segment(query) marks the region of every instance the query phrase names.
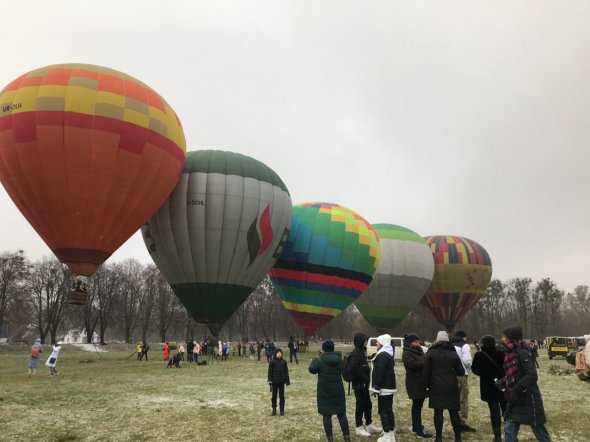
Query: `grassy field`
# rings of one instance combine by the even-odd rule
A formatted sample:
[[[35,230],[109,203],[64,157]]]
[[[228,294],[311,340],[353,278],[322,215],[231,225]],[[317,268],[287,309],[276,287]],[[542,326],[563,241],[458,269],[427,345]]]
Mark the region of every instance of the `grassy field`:
[[[186,363],[179,369],[166,369],[159,352],[152,351],[149,362],[140,363],[133,358],[127,358],[133,351],[133,346],[99,354],[64,345],[58,361],[59,376],[49,377],[49,369],[42,365],[36,378],[29,378],[27,372],[28,348],[0,346],[0,441],[162,441],[166,440],[227,441],[313,441],[324,440],[321,418],[317,413],[315,397],[316,376],[309,374],[307,367],[315,352],[300,354],[300,364],[290,366],[291,386],[286,388],[286,416],[270,417],[270,395],[266,381],[266,363],[235,358],[225,362],[215,362],[208,366],[190,366]],[[558,376],[549,374],[548,367],[552,365],[567,366],[565,361],[549,361],[542,351],[540,377],[540,385],[549,419],[548,427],[554,441],[590,441],[590,386],[581,382],[574,376]],[[465,441],[491,441],[492,437],[486,404],[479,400],[478,378],[470,375],[470,422],[479,432],[463,436]],[[399,389],[394,401],[397,441],[414,441],[419,440],[411,433],[410,402],[405,393],[403,367],[398,365],[396,371]],[[347,396],[347,413],[351,427],[354,427],[354,395]],[[522,427],[520,441],[535,441],[529,428]],[[433,430],[431,410],[425,408],[423,416],[428,429]],[[450,424],[445,414],[445,440],[452,440]],[[335,440],[342,440],[335,418]],[[379,421],[374,400],[374,417]],[[362,440],[353,435],[351,440]]]

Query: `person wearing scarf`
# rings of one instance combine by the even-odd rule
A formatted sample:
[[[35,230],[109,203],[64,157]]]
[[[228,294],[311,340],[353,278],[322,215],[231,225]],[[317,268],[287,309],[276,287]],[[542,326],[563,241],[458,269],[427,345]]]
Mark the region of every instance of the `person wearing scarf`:
[[[442,431],[444,422],[443,411],[448,409],[456,442],[462,442],[461,423],[459,414],[460,404],[459,387],[457,377],[465,375],[465,368],[455,349],[454,345],[449,342],[449,337],[447,331],[439,331],[436,340],[426,353],[423,374],[424,385],[429,391],[429,407],[434,409],[434,423],[436,434],[435,442],[442,442]]]
[[[537,373],[533,359],[526,345],[523,341],[523,332],[521,326],[513,326],[505,329],[502,333],[503,349],[505,353],[503,367],[505,374],[503,380],[504,394],[507,404],[505,415],[505,442],[517,442],[520,425],[530,425],[533,432],[538,441],[551,442],[551,438],[545,426],[546,419],[541,394],[537,382]]]
[[[395,442],[394,430],[395,428],[395,421],[393,411],[393,396],[396,391],[396,382],[394,370],[394,366],[393,349],[391,345],[391,337],[388,333],[377,337],[377,353],[372,362],[372,392],[378,395],[378,412],[381,419],[384,435],[378,439],[378,442]]]

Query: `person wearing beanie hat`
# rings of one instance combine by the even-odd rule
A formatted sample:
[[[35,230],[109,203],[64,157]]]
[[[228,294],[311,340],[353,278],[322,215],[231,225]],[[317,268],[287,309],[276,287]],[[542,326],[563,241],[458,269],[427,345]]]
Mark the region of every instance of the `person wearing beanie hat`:
[[[437,333],[436,342],[449,342],[449,337],[447,332],[445,331],[440,331]]]
[[[405,344],[403,350],[402,359],[406,372],[406,389],[408,396],[412,401],[412,430],[416,436],[424,438],[429,438],[433,436],[424,429],[421,415],[422,409],[425,399],[428,395],[422,376],[423,372],[425,358],[425,354],[421,346],[419,336],[413,333],[404,335],[404,340]]]
[[[453,428],[456,442],[462,441],[461,430],[461,424],[459,415],[460,401],[458,377],[465,375],[465,369],[452,343],[448,342],[447,332],[439,332],[436,340],[426,353],[423,372],[423,378],[424,386],[429,390],[429,407],[434,409],[434,423],[436,434],[435,442],[442,442],[442,432],[444,421],[443,410],[448,410]]]
[[[494,442],[502,442],[502,427],[501,429],[502,416],[506,408],[506,402],[502,393],[495,387],[495,380],[500,379],[504,377],[503,363],[504,357],[504,353],[496,348],[496,342],[494,337],[488,335],[481,338],[482,346],[481,350],[476,353],[473,359],[472,370],[474,374],[480,377],[480,396],[481,400],[487,403],[489,409],[492,428],[494,435]]]
[[[538,377],[535,365],[526,344],[522,340],[523,334],[521,326],[513,326],[503,330],[502,342],[505,354],[503,364],[505,375],[502,381],[504,396],[507,402],[506,411],[504,415],[505,421],[504,430],[506,442],[517,442],[519,433],[520,425],[530,425],[537,440],[544,442],[551,442],[551,438],[545,426],[546,419],[542,397],[537,382]]]
[[[375,425],[372,419],[372,406],[371,397],[369,392],[370,380],[370,369],[367,361],[366,348],[369,337],[361,333],[356,333],[353,338],[354,348],[349,357],[348,362],[348,368],[352,380],[351,382],[355,397],[355,434],[360,437],[370,437],[371,435],[380,434],[383,430]],[[363,415],[365,420],[365,425],[363,425]]]
[[[378,403],[378,411],[380,416],[383,429],[383,436],[378,439],[378,442],[395,442],[395,420],[393,410],[393,396],[396,391],[396,382],[394,368],[394,352],[391,343],[392,337],[388,334],[377,336],[377,353],[371,362],[372,371],[371,375],[372,385],[371,391],[377,395]]]
[[[459,415],[461,422],[461,431],[468,432],[476,432],[476,429],[468,425],[469,405],[469,388],[468,377],[472,362],[472,357],[469,345],[467,343],[467,333],[459,329],[449,340],[455,347],[456,352],[460,359],[465,370],[465,375],[458,378],[460,398],[460,406]]]
[[[317,390],[317,405],[318,411],[323,417],[323,424],[326,436],[328,441],[333,442],[333,437],[332,416],[336,415],[346,442],[350,442],[350,435],[348,421],[346,415],[346,401],[340,366],[342,359],[341,352],[334,351],[334,343],[329,340],[322,343],[322,349],[323,353],[318,357],[313,358],[309,367],[309,372],[318,375]]]
[[[272,395],[271,401],[272,409],[271,415],[276,415],[277,401],[277,394],[278,392],[279,399],[280,415],[284,417],[285,402],[284,389],[285,385],[289,386],[290,384],[288,365],[285,359],[283,359],[283,354],[281,348],[276,347],[274,351],[274,356],[268,366],[268,382],[271,387]]]

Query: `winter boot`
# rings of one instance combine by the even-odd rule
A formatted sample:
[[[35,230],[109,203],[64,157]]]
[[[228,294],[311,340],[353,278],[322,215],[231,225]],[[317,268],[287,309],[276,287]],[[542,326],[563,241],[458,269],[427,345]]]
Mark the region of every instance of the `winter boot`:
[[[364,426],[361,425],[361,426],[355,428],[355,434],[360,437],[370,437],[371,435],[371,433],[366,430]]]
[[[284,409],[281,409],[280,412],[280,416],[284,416]]]
[[[382,434],[383,430],[382,428],[378,427],[372,422],[370,422],[372,423],[366,426],[366,431],[372,435]]]
[[[350,436],[351,435],[347,434],[342,435],[344,436],[344,442],[351,442]]]
[[[443,441],[442,437],[436,436],[438,437],[436,437],[434,442],[443,442]]]
[[[502,442],[502,434],[501,427],[493,427],[494,438],[494,442]]]
[[[273,407],[271,415],[274,416],[276,415],[276,407]]]
[[[333,436],[328,436],[327,439],[328,442],[333,442],[334,438],[333,440]]]

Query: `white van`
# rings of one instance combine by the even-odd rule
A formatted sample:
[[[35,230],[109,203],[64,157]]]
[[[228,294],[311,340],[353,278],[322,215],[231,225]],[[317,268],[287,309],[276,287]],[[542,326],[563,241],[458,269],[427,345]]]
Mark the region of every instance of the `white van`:
[[[394,360],[402,360],[402,356],[404,343],[404,337],[392,337],[391,343],[394,350]],[[372,337],[368,339],[367,348],[367,358],[372,359],[376,355],[377,351],[377,337]],[[423,351],[426,352],[429,348],[422,346]]]

